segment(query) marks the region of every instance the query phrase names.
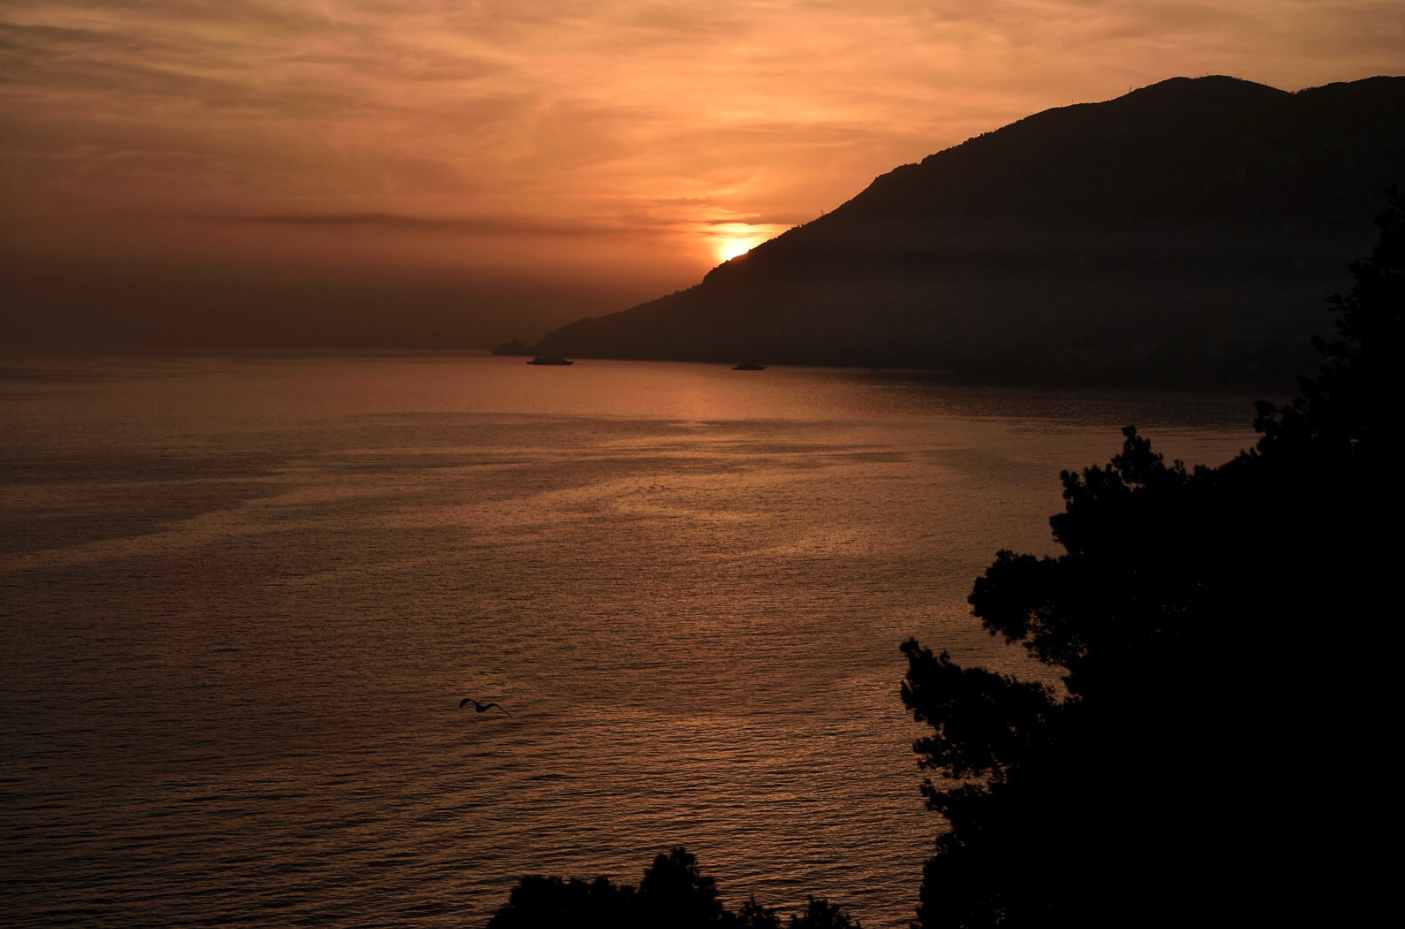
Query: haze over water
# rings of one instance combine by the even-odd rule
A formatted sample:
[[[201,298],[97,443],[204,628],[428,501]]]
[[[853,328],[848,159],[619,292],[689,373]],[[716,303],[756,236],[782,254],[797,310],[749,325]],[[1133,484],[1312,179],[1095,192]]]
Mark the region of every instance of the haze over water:
[[[635,881],[656,852],[684,843],[734,907],[747,897],[789,910],[811,893],[843,904],[868,927],[906,926],[940,819],[923,810],[911,741],[921,733],[896,696],[904,668],[897,645],[911,634],[965,662],[1029,671],[969,618],[965,595],[999,548],[1052,554],[1046,518],[1061,507],[1058,470],[1103,463],[1120,447],[1119,427],[1135,422],[1167,456],[1217,465],[1252,442],[1250,397],[973,388],[906,374],[778,368],[751,374],[702,365],[596,362],[546,369],[492,357],[371,355],[11,359],[0,374],[0,864],[10,925],[482,926],[526,872]],[[462,696],[502,703],[512,716],[457,709]]]

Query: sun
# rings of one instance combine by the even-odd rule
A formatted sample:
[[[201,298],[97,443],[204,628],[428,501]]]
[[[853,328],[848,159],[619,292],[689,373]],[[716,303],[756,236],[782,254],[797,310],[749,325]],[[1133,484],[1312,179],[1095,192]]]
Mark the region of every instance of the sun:
[[[712,220],[706,224],[704,234],[711,252],[719,263],[724,263],[745,254],[757,246],[786,231],[788,227],[780,224],[724,220]]]
[[[750,238],[738,238],[729,237],[719,239],[715,246],[715,252],[719,262],[725,262],[748,252],[752,247],[753,243]]]

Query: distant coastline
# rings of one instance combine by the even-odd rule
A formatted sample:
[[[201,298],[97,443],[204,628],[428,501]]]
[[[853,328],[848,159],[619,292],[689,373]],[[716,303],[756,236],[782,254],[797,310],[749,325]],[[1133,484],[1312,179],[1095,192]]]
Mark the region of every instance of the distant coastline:
[[[844,205],[713,269],[698,285],[614,314],[577,320],[528,346],[515,339],[494,349],[495,354],[722,362],[755,357],[776,364],[945,370],[963,381],[1033,385],[1126,386],[1291,391],[1296,374],[1314,364],[1310,337],[1331,328],[1322,298],[1349,284],[1348,265],[1375,241],[1374,221],[1405,164],[1405,77],[1381,77],[1290,93],[1227,77],[1167,80],[1110,101],[1045,111],[883,175]]]

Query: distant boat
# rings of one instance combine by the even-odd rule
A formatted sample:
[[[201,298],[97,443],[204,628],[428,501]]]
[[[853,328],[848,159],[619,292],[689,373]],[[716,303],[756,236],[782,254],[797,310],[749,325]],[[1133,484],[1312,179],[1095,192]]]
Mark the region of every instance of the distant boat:
[[[574,362],[558,356],[537,356],[526,363],[530,365],[572,365]]]
[[[765,370],[766,366],[764,365],[753,362],[744,362],[734,366],[731,370],[746,371],[758,371]]]

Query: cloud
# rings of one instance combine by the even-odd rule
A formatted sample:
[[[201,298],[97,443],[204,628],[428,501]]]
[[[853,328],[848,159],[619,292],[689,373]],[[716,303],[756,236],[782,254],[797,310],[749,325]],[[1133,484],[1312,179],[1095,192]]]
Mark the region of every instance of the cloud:
[[[439,217],[384,213],[277,213],[219,216],[191,216],[183,218],[240,225],[245,224],[336,229],[353,228],[462,236],[561,236],[568,237],[622,235],[633,231],[621,227],[601,224],[543,222],[521,217]]]
[[[709,233],[734,222],[781,229],[839,205],[886,171],[1045,108],[1110,97],[1171,76],[1225,73],[1290,89],[1399,71],[1405,56],[1405,9],[1395,0],[1249,0],[1231,5],[1193,0],[873,0],[860,6],[836,0],[395,0],[5,0],[0,6],[0,194],[12,244],[38,235],[103,247],[82,217],[102,213],[114,249],[146,232],[154,217],[203,217],[181,248],[207,247],[214,262],[234,238],[276,228],[288,262],[307,238],[313,252],[338,233],[402,245],[357,253],[365,263],[435,259],[449,269],[469,266],[456,239],[495,240],[493,259],[578,267],[640,268],[671,251],[687,285],[713,262]]]

